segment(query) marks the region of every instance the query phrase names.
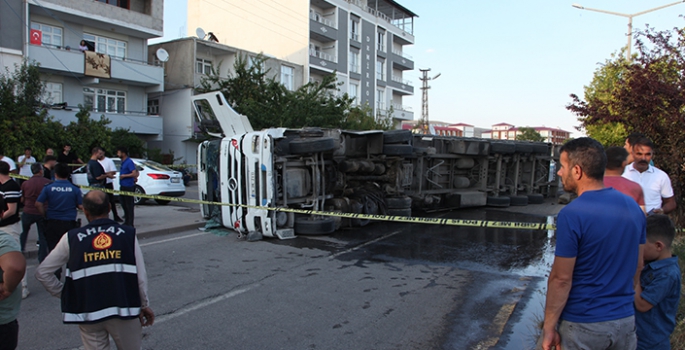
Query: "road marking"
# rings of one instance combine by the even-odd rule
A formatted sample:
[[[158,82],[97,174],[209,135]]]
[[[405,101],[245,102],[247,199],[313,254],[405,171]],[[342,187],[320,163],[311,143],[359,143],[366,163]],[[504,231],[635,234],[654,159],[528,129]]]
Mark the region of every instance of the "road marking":
[[[167,314],[156,318],[154,324],[158,324],[175,318],[199,309],[219,302],[236,296],[244,293],[260,285],[254,285],[250,287],[232,291],[218,296],[188,307],[179,309],[174,311],[170,314]]]
[[[360,245],[334,254],[329,257],[329,259],[333,259],[341,255],[346,254],[352,252],[369,245],[385,239],[397,234],[401,232],[402,231],[396,231],[386,235],[370,241]]]
[[[497,344],[503,332],[505,326],[518,302],[518,300],[515,302],[503,305],[493,320],[492,327],[496,333],[496,335],[479,343],[471,349],[475,350],[489,349]]]
[[[189,238],[201,235],[207,234],[207,232],[199,232],[197,233],[196,233],[184,236],[166,239],[157,241],[140,244],[138,244],[142,247],[163,243],[174,241],[182,239]]]

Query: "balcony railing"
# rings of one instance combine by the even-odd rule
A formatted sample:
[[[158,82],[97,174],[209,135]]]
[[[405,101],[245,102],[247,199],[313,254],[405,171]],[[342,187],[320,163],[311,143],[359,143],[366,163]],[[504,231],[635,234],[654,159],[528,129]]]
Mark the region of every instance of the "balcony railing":
[[[413,60],[412,56],[409,55],[400,50],[394,49],[392,50],[393,54],[403,57],[410,60]]]
[[[161,67],[163,63],[155,59],[153,62],[129,58],[116,56],[112,55],[109,55],[110,58],[115,60],[138,63],[151,66],[156,66]],[[78,47],[73,48],[68,45],[62,46],[58,45],[48,44],[43,43],[37,46],[47,47],[47,48],[74,52],[78,53],[79,51]]]
[[[360,65],[356,64],[350,64],[350,72],[355,73],[360,73]]]
[[[382,19],[396,27],[408,33],[413,35],[413,30],[412,26],[406,24],[405,22],[406,18],[394,19],[387,16],[387,15],[364,4],[359,0],[346,0],[347,2],[355,5],[361,8],[365,11],[377,17]]]
[[[317,22],[333,28],[337,28],[334,22],[326,18],[321,14],[317,12],[310,12],[310,19],[315,21]]]
[[[399,104],[392,103],[391,105],[394,111],[406,111],[411,112],[412,110],[413,109],[409,106],[406,106]]]
[[[359,36],[359,34],[354,32],[351,32],[350,35],[350,39],[353,40],[354,40],[359,42],[360,41]]]
[[[379,43],[378,45],[377,43],[377,51],[382,52],[386,52],[386,50],[385,45]]]
[[[409,86],[413,86],[413,84],[411,81],[407,80],[403,80],[402,77],[397,77],[399,76],[392,75],[391,77],[392,81],[402,84],[409,85]]]
[[[324,52],[311,49],[310,50],[310,56],[312,56],[323,59],[329,61],[337,63],[337,57]]]

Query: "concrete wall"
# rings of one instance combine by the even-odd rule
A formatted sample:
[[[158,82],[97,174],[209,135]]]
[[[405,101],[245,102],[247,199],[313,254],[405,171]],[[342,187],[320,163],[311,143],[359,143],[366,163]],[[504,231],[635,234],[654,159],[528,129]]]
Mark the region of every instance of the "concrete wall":
[[[9,0],[0,2],[0,30],[2,33],[0,36],[0,48],[3,48],[22,51],[25,40],[23,23],[25,14],[25,7],[22,0]]]
[[[164,132],[163,139],[158,141],[150,141],[148,144],[149,147],[161,149],[163,153],[167,153],[172,150],[175,158],[183,157],[179,163],[196,164],[197,143],[189,141],[184,141],[193,136],[194,118],[194,113],[190,102],[190,98],[193,93],[193,89],[186,88],[151,96],[150,98],[159,99],[160,105],[160,115],[163,115],[163,124]]]
[[[216,35],[220,43],[254,52],[262,52],[290,62],[306,66],[308,62],[309,24],[309,0],[256,0],[248,2],[241,0],[226,0],[219,2],[203,0],[188,0],[188,36],[195,36],[196,28],[201,27],[206,32],[211,32]]]

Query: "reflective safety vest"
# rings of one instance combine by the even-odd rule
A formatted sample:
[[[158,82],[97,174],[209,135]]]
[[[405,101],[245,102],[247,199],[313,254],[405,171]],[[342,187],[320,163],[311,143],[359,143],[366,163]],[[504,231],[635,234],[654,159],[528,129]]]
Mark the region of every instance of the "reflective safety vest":
[[[61,296],[63,323],[94,323],[110,318],[132,319],[138,317],[141,307],[135,255],[135,229],[127,226],[123,226],[110,219],[98,219],[81,228],[71,230],[67,233],[70,250],[70,254],[65,275],[65,282]]]

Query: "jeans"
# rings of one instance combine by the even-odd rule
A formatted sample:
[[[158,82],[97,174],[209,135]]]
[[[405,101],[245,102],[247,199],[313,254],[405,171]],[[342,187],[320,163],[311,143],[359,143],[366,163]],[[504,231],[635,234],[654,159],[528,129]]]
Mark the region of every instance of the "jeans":
[[[119,198],[125,216],[124,220],[124,225],[134,227],[134,198],[131,196],[120,195]],[[136,187],[132,186],[120,186],[120,191],[130,192],[134,192]]]
[[[25,247],[28,235],[32,224],[36,224],[38,235],[38,241],[39,245],[38,254],[38,259],[40,263],[47,256],[48,250],[48,245],[44,233],[45,226],[44,223],[44,216],[35,214],[22,213],[21,219],[22,225],[22,232],[20,238],[21,251],[25,251]]]
[[[563,350],[579,350],[583,349],[612,350],[633,350],[637,348],[636,326],[634,316],[630,316],[625,318],[609,321],[589,323],[580,323],[563,320],[559,321],[558,330],[561,340],[561,346]],[[540,341],[536,348],[540,349]]]

